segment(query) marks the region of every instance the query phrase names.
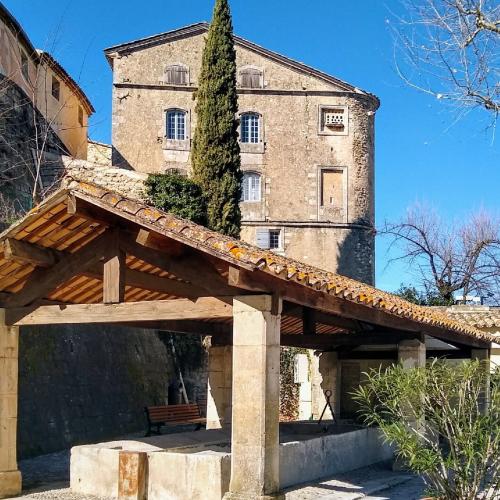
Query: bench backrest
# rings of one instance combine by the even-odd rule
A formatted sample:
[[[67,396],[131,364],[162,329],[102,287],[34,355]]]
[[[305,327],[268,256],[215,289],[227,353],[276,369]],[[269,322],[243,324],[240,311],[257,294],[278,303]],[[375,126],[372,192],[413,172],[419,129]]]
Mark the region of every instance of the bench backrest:
[[[169,422],[186,421],[192,419],[200,418],[200,412],[197,404],[181,404],[179,405],[155,406],[147,407],[149,418],[151,422]]]

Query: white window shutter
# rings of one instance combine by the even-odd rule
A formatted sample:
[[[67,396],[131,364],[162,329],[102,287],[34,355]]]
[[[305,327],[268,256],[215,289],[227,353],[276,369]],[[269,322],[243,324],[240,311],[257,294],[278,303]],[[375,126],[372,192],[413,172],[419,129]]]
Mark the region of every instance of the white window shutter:
[[[257,246],[263,249],[269,249],[270,247],[270,243],[269,230],[265,229],[258,228],[256,231],[256,240]]]

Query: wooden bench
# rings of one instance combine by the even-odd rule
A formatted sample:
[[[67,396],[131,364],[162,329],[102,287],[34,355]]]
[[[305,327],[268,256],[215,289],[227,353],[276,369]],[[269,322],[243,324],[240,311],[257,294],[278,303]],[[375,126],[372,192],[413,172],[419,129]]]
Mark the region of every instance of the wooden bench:
[[[179,425],[196,424],[196,430],[199,430],[206,422],[206,418],[201,416],[200,410],[198,404],[179,404],[177,405],[170,405],[145,407],[145,412],[147,417],[148,427],[146,437],[151,435],[152,431],[158,434],[161,434],[160,430],[161,426],[170,425]],[[153,427],[156,427],[156,431],[153,431]]]

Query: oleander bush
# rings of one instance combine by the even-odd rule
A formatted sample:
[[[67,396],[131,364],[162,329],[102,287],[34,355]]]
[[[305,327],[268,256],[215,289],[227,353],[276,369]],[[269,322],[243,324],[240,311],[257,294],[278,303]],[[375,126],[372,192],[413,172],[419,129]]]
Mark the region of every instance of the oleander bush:
[[[435,360],[426,367],[406,370],[400,365],[383,370],[373,370],[366,374],[366,382],[355,392],[354,397],[359,404],[361,415],[367,425],[380,427],[387,441],[394,445],[398,459],[411,470],[422,476],[426,484],[429,495],[441,499],[453,500],[500,499],[500,371],[498,367],[490,376],[484,362],[474,361],[453,364],[442,360]],[[485,413],[482,409],[489,398],[489,410]],[[490,377],[490,395],[484,390],[488,383]]]

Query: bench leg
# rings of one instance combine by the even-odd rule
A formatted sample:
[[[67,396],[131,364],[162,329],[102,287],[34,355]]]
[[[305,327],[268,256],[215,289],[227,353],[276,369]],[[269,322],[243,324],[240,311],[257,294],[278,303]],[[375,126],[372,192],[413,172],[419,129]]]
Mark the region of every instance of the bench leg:
[[[199,422],[196,426],[195,431],[197,431],[201,429],[202,428],[202,424],[200,423]]]

